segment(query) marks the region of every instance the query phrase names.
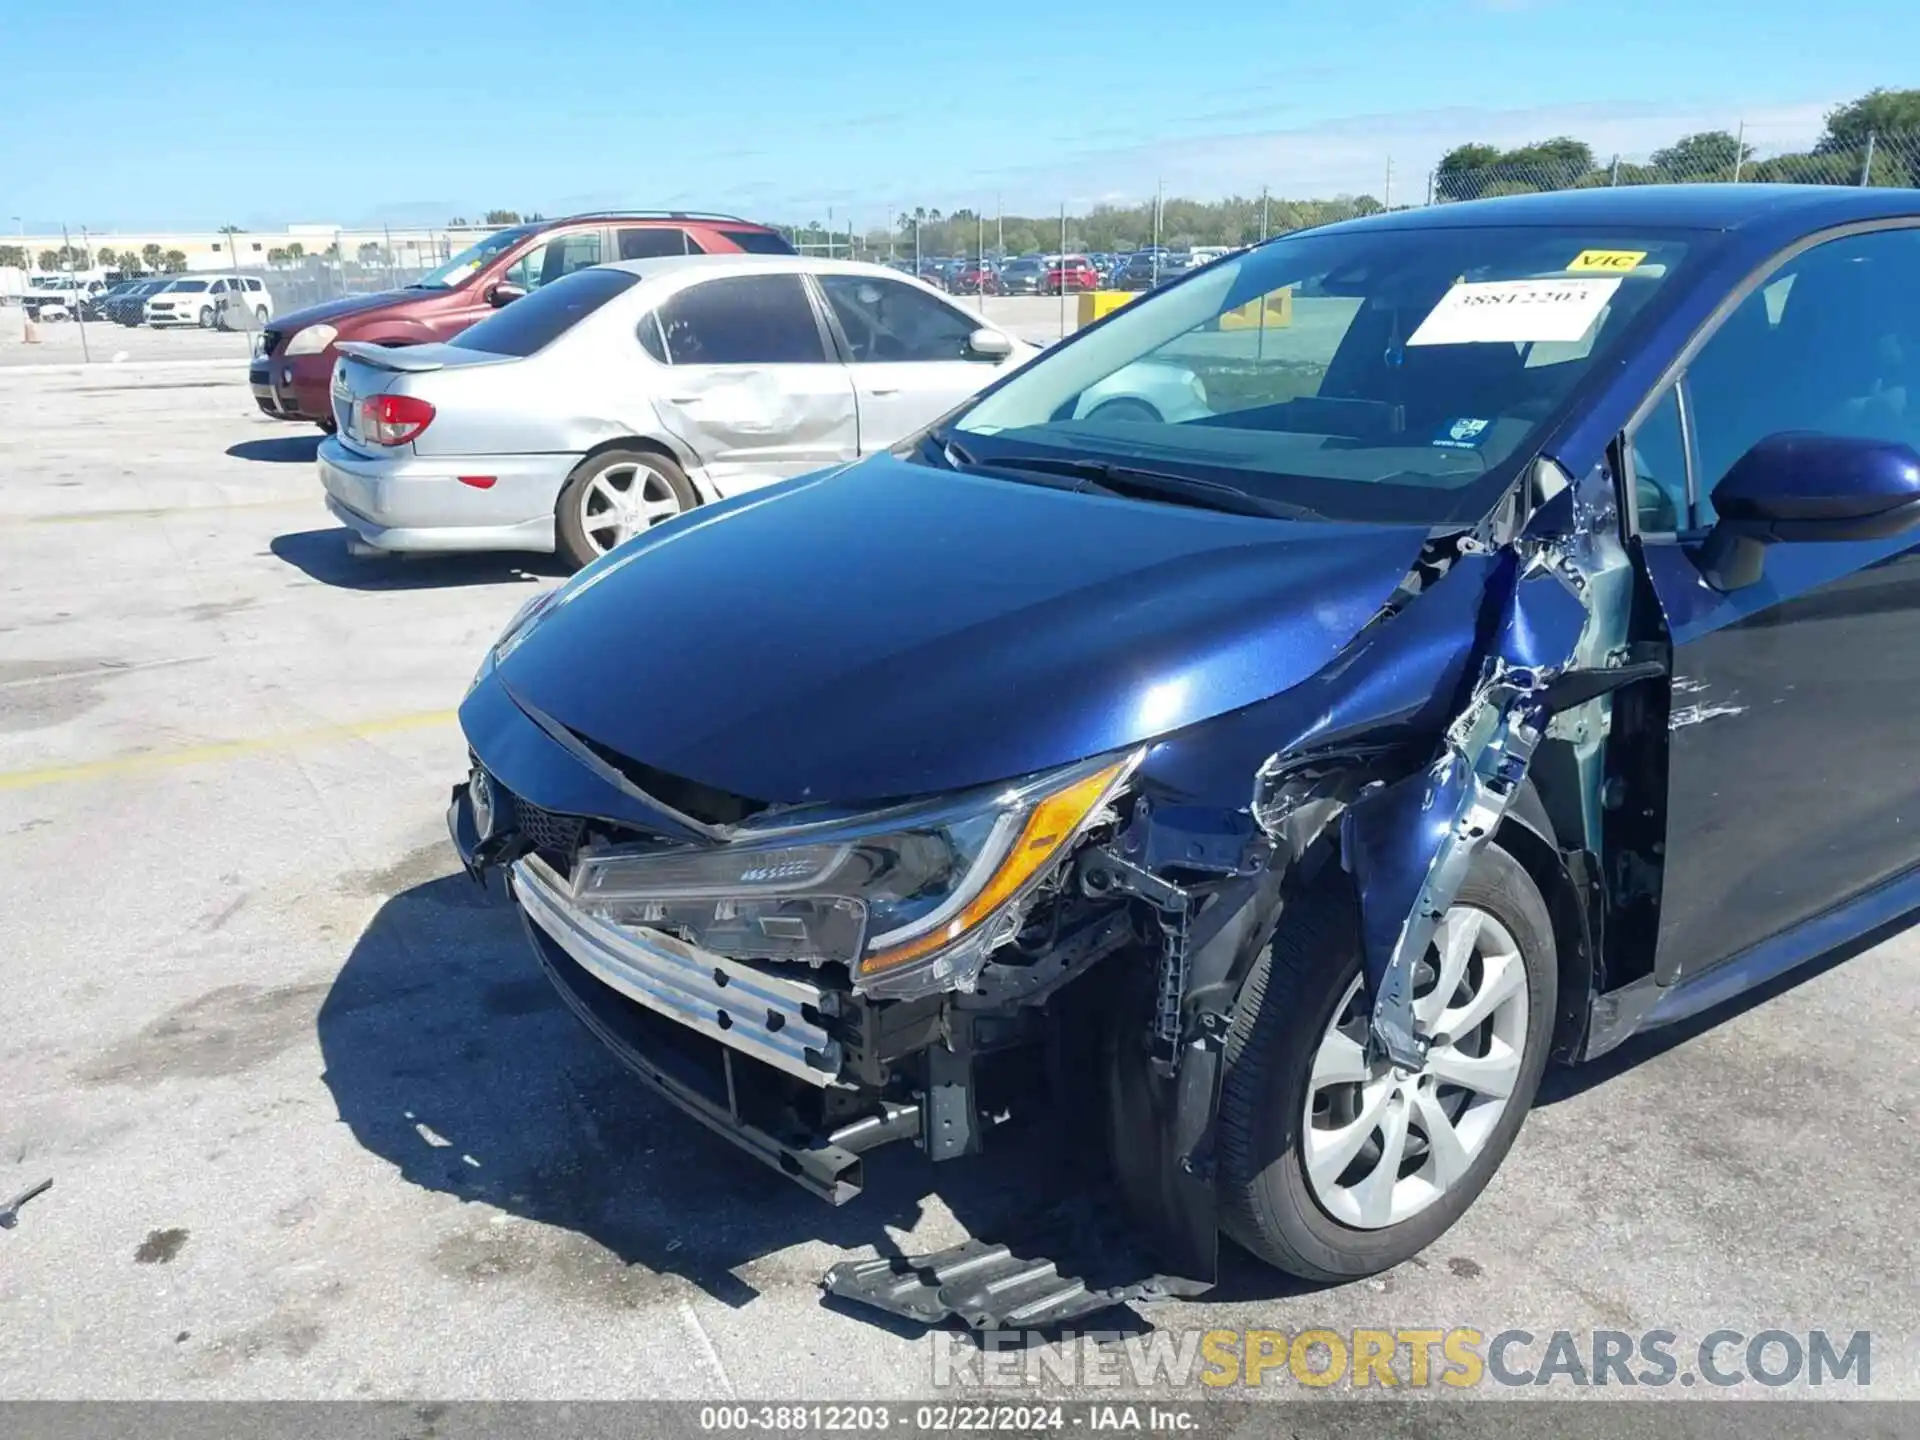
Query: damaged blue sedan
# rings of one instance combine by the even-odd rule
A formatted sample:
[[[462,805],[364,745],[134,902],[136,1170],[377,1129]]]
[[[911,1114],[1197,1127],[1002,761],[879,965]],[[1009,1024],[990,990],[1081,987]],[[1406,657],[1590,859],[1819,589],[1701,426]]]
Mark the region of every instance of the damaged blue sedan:
[[[1920,193],[1724,185],[1581,190],[1385,214],[1279,239],[1208,265],[1075,335],[894,451],[706,507],[647,532],[528,605],[493,646],[460,713],[474,762],[448,819],[471,870],[504,870],[541,964],[578,1015],[647,1086],[827,1201],[853,1198],[867,1150],[906,1141],[937,1162],[991,1147],[1004,1119],[1038,1111],[1107,1138],[1117,1190],[1157,1252],[1157,1273],[1130,1292],[1087,1287],[1065,1266],[980,1242],[914,1260],[836,1265],[828,1287],[914,1317],[993,1325],[1065,1321],[1130,1293],[1191,1293],[1214,1280],[1221,1234],[1292,1275],[1329,1283],[1382,1271],[1432,1244],[1480,1194],[1514,1143],[1549,1060],[1578,1062],[1777,976],[1920,905],[1920,776],[1910,744],[1920,664]],[[1082,397],[1131,373],[1183,376],[1178,406],[1086,407]]]

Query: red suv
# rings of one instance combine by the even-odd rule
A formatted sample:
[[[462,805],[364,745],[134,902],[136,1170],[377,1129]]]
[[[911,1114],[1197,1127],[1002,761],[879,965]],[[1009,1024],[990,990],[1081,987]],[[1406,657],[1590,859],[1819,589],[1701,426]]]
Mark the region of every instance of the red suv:
[[[1074,293],[1099,289],[1101,275],[1085,255],[1064,255],[1048,266],[1042,284],[1046,294]]]
[[[726,215],[674,212],[607,212],[542,221],[500,229],[398,291],[345,297],[275,317],[263,332],[250,371],[251,387],[261,411],[276,418],[309,420],[333,430],[330,383],[340,341],[360,341],[398,347],[446,340],[505,304],[565,274],[603,262],[692,253],[794,254],[791,244],[771,228]]]

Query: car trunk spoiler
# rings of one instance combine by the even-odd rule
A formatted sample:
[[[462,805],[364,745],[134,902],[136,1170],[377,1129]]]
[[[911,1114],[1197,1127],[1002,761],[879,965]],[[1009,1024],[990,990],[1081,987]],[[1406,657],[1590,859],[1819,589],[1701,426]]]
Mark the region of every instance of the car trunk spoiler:
[[[425,373],[445,368],[445,361],[428,355],[423,355],[411,347],[391,347],[372,342],[343,342],[337,346],[338,353],[375,367],[401,373]]]

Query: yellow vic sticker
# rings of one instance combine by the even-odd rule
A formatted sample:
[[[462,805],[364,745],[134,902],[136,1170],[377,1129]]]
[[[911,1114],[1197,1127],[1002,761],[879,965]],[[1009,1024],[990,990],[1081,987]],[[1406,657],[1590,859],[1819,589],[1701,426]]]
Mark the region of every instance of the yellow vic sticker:
[[[1603,272],[1618,273],[1632,270],[1645,258],[1647,251],[1590,249],[1581,252],[1568,264],[1567,269],[1574,272]]]

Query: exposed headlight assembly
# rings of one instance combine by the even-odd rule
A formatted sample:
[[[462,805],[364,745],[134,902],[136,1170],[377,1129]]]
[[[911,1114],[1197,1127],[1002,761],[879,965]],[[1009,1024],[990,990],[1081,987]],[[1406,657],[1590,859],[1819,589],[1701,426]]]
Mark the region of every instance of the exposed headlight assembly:
[[[284,355],[288,357],[322,353],[337,337],[337,328],[323,323],[305,327],[296,332],[287,344]]]
[[[583,852],[573,872],[574,901],[582,911],[614,923],[663,931],[728,958],[847,964],[857,991],[895,999],[969,985],[993,949],[1013,937],[1025,902],[1125,784],[1139,758],[1138,752],[1118,760],[1108,757],[1071,766],[1000,791],[901,808],[856,819],[801,826],[716,847],[645,852],[622,848]]]

